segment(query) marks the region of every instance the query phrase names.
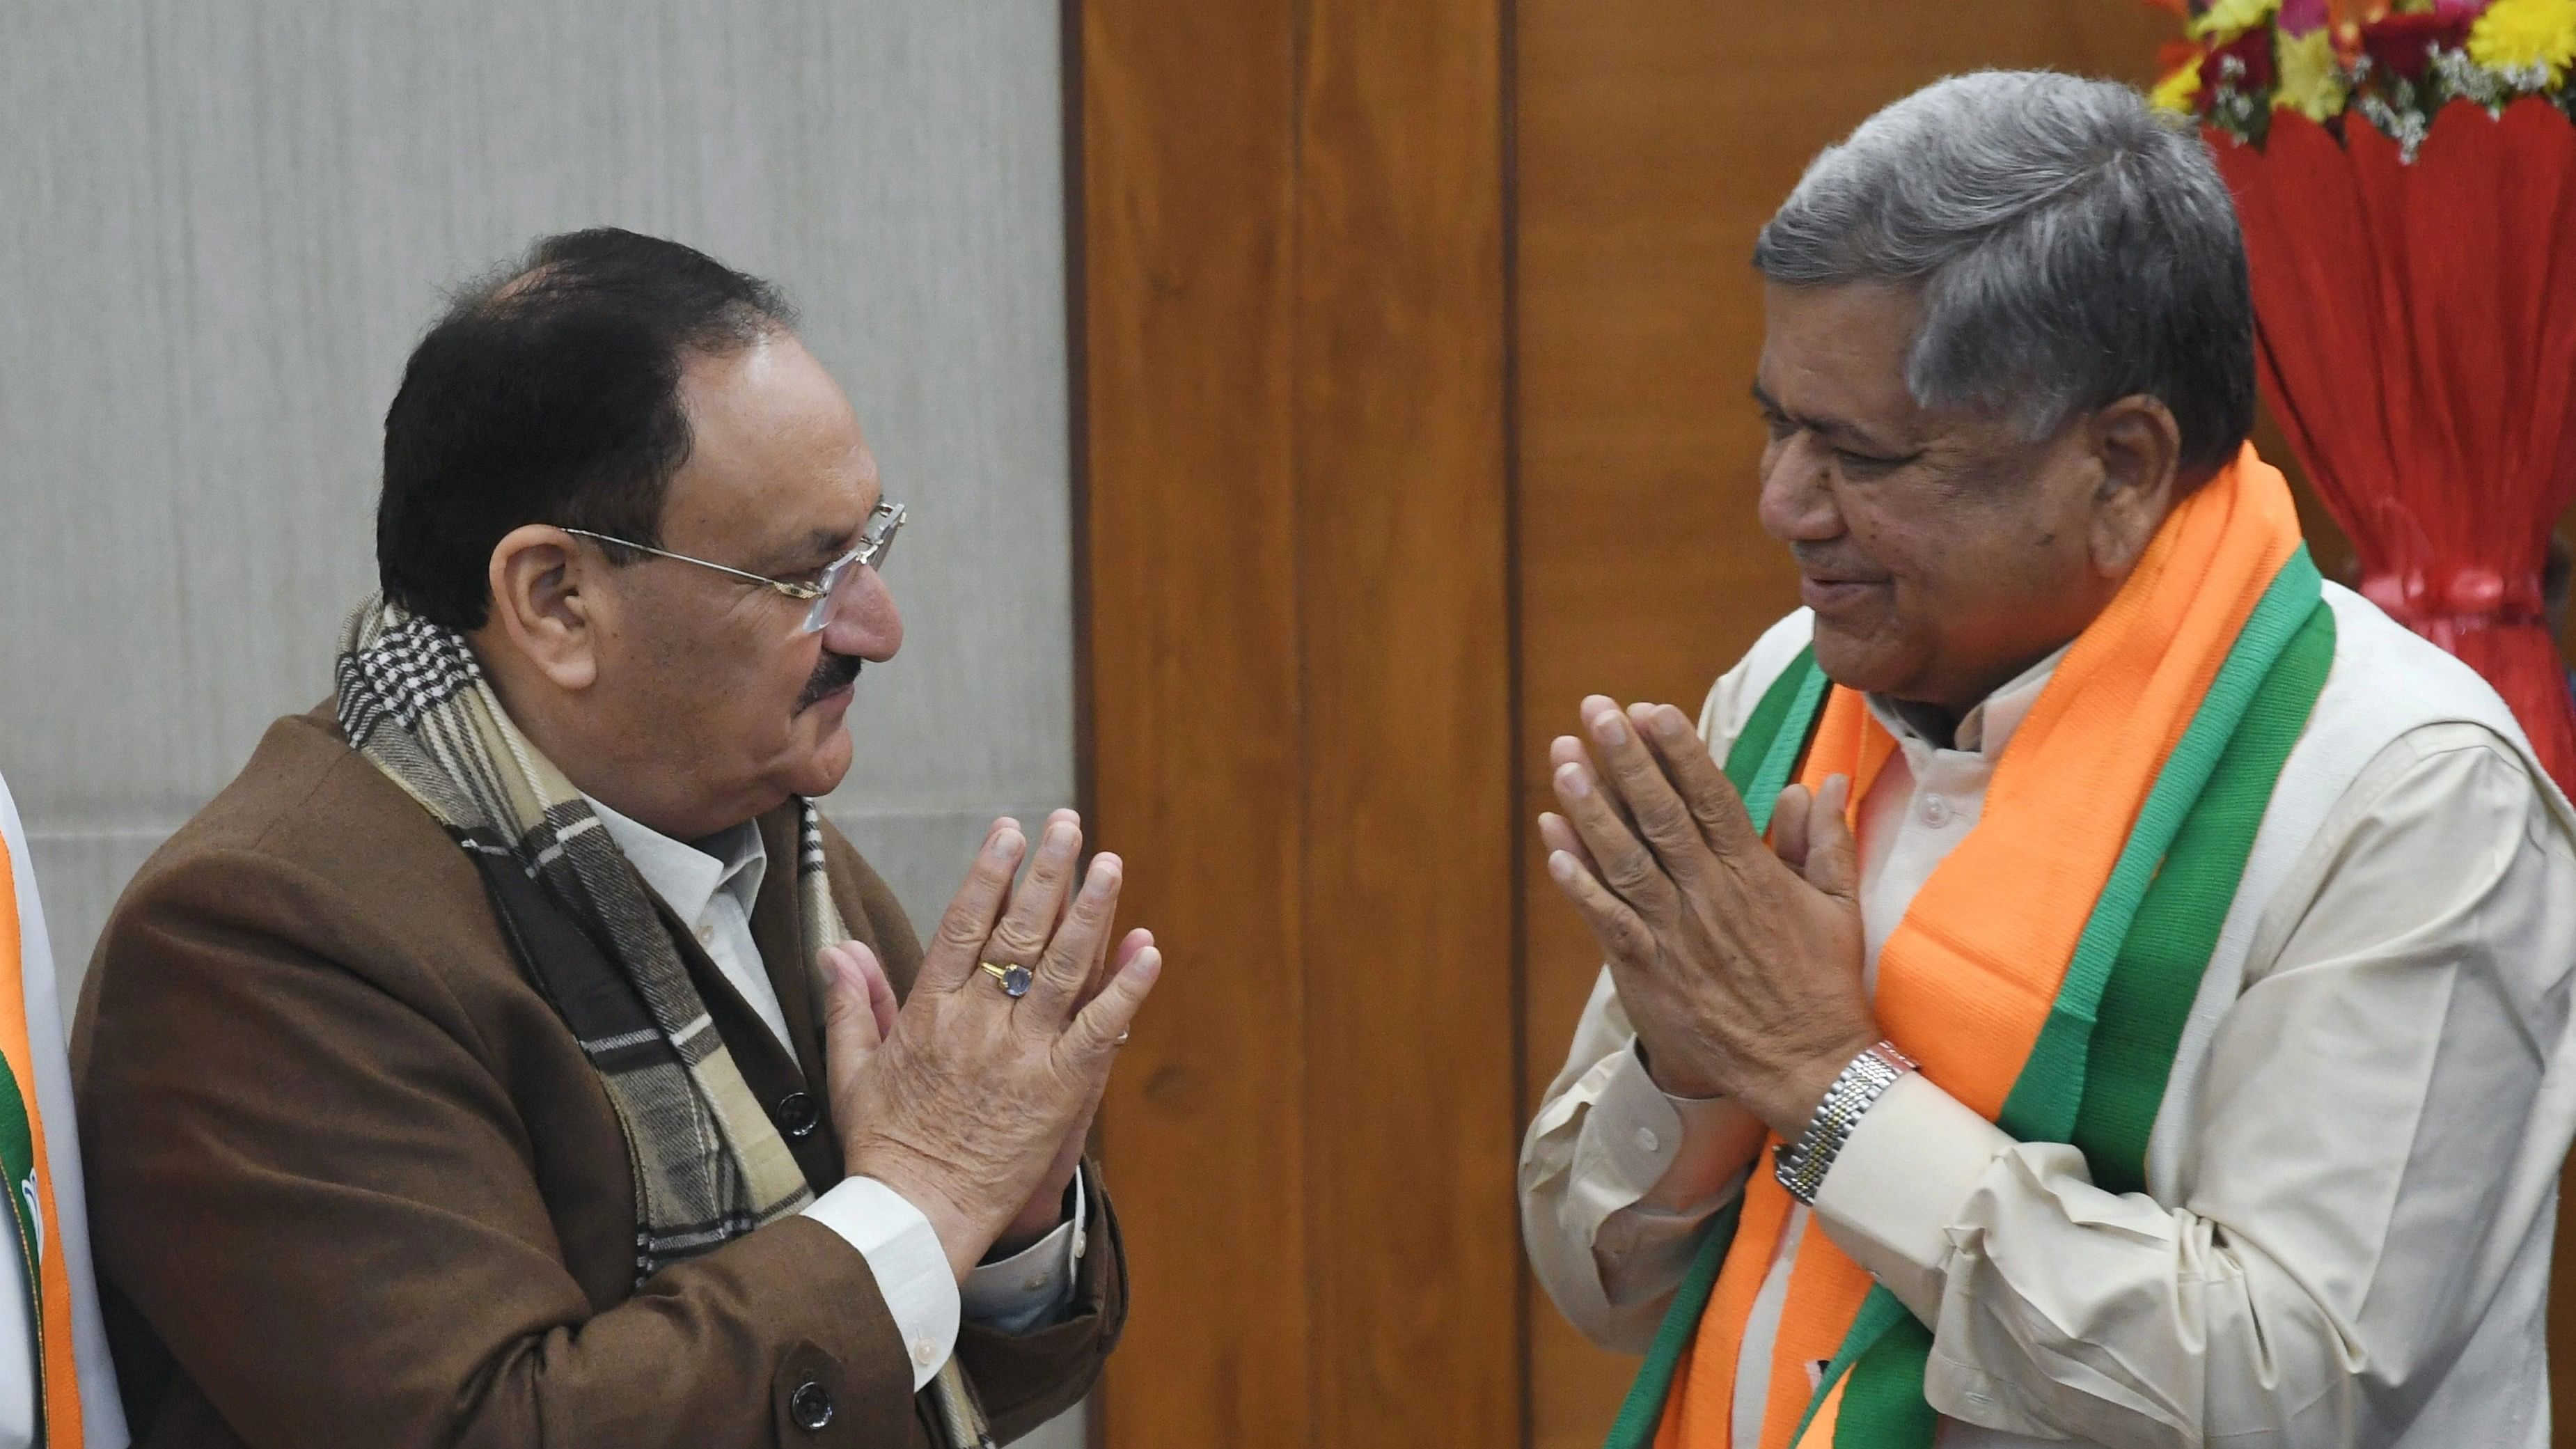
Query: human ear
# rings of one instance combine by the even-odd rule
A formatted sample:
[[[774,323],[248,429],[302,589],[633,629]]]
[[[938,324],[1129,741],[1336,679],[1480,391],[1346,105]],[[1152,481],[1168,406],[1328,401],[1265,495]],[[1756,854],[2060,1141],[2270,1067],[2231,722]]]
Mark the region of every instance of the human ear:
[[[577,553],[568,534],[550,525],[529,524],[511,531],[497,543],[490,558],[488,577],[491,605],[484,632],[500,634],[524,659],[558,688],[578,692],[593,683],[597,674],[595,619],[596,589],[585,595],[584,582],[596,583],[599,561]]]
[[[2108,404],[2093,416],[2088,430],[2100,476],[2095,497],[2089,541],[2094,568],[2106,578],[2124,577],[2141,557],[2175,503],[2180,444],[2178,423],[2162,401],[2147,395],[2131,395]]]

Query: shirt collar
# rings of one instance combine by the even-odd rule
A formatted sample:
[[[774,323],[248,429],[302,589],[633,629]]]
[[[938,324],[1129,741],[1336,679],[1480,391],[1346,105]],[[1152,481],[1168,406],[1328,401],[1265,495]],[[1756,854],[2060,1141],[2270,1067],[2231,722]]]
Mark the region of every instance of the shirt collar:
[[[684,842],[662,834],[611,809],[595,799],[585,796],[594,813],[643,879],[682,921],[693,925],[702,919],[718,893],[730,895],[748,918],[766,873],[766,852],[757,821],[748,821],[694,842]]]
[[[2072,646],[2071,641],[2037,662],[1995,690],[1966,713],[1954,731],[1951,749],[1983,755],[1990,762],[1998,758]],[[1872,712],[1899,741],[1934,748],[1885,697],[1873,693],[1865,698]]]

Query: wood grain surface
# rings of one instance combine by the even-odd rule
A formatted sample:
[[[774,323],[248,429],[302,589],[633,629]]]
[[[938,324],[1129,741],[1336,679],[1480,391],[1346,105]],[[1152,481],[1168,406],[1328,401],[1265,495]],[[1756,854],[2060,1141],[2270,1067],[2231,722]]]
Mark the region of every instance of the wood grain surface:
[[[1301,878],[1303,785],[1297,565],[1294,214],[1295,51],[1285,3],[1119,3],[1082,7],[1083,344],[1092,812],[1098,842],[1128,860],[1127,916],[1156,929],[1171,964],[1122,1061],[1100,1123],[1108,1176],[1122,1211],[1136,1311],[1102,1397],[1108,1441],[1125,1447],[1301,1444],[1313,1386],[1304,1086],[1309,1060]]]
[[[1110,1370],[1106,1436],[1118,1446],[1505,1443],[1518,1440],[1519,1283],[1510,1176],[1516,1140],[1512,841],[1499,12],[1487,1],[1191,4],[1101,0],[1082,8],[1083,309],[1093,801],[1101,842],[1132,862],[1131,915],[1161,933],[1174,966],[1132,1043],[1103,1120],[1141,1308]]]

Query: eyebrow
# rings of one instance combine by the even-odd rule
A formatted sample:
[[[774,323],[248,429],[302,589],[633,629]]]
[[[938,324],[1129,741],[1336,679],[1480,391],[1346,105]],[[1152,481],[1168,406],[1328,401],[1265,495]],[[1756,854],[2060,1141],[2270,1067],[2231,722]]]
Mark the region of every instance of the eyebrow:
[[[776,575],[820,568],[850,551],[858,542],[861,529],[836,530],[826,527],[818,527],[809,531],[802,540],[762,555],[763,563],[754,571]]]
[[[1854,443],[1868,450],[1891,453],[1904,451],[1903,446],[1883,439],[1856,423],[1827,415],[1799,415],[1784,407],[1771,397],[1757,380],[1750,389],[1751,398],[1763,410],[1831,440],[1837,439]]]

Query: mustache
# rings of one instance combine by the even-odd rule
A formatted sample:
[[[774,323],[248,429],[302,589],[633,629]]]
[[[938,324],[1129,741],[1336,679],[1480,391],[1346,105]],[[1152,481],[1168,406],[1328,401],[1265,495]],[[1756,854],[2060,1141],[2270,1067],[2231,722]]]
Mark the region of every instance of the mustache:
[[[1789,550],[1801,572],[1810,576],[1860,582],[1881,582],[1886,578],[1885,571],[1864,559],[1857,559],[1830,546],[1819,546],[1803,543],[1792,543]]]
[[[839,654],[826,650],[798,700],[796,709],[800,712],[854,682],[862,670],[863,661],[859,656]]]

